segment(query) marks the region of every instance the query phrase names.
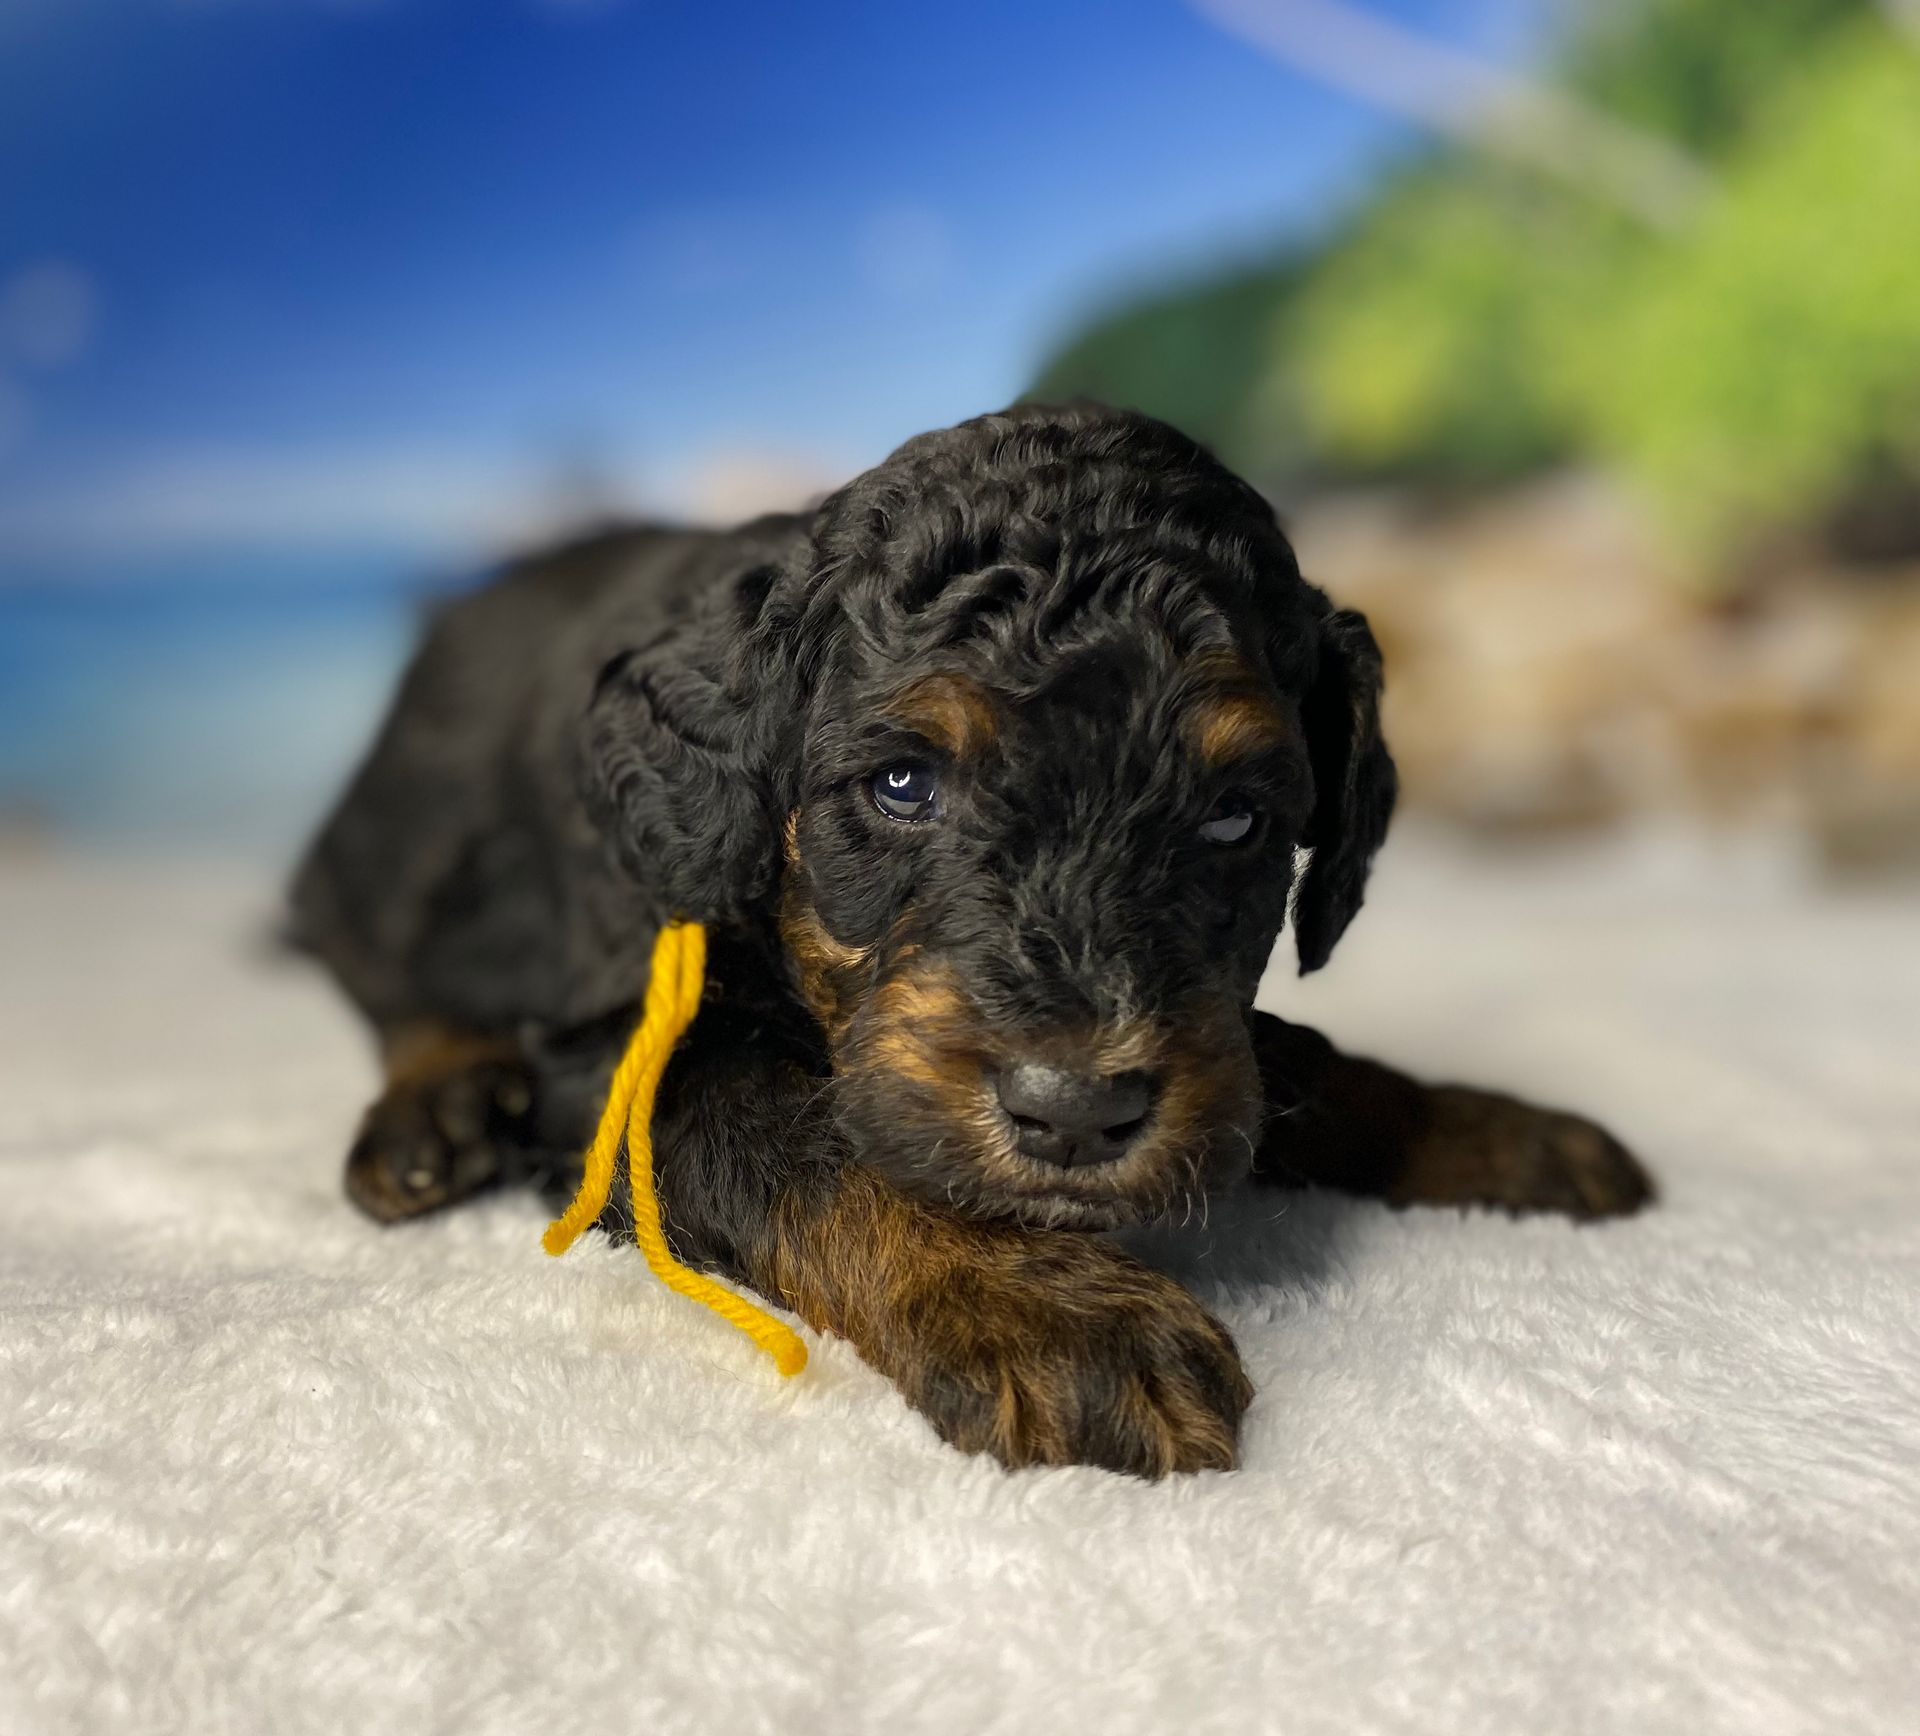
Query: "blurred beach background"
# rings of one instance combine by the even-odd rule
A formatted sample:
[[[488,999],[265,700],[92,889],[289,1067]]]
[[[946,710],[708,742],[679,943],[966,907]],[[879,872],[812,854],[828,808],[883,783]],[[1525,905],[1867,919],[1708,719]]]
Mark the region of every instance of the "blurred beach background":
[[[814,0],[0,0],[0,1732],[1155,1729],[1909,1733],[1920,1615],[1920,46],[1919,0]],[[527,1192],[385,1231],[348,1207],[338,1178],[382,1069],[345,997],[274,941],[288,868],[371,735],[423,610],[526,546],[628,513],[720,522],[808,502],[914,434],[1030,395],[1103,397],[1180,423],[1273,496],[1314,579],[1369,614],[1388,657],[1387,728],[1407,797],[1334,968],[1301,981],[1283,940],[1259,1003],[1428,1080],[1468,1080],[1601,1119],[1658,1177],[1660,1209],[1605,1227],[1240,1190],[1140,1239],[1221,1315],[1258,1386],[1239,1473],[1154,1488],[1080,1469],[1011,1478],[945,1449],[845,1342],[815,1334],[807,1377],[779,1384],[739,1336],[611,1246],[548,1261]]]
[[[1409,815],[1473,843],[1590,837],[1654,826],[1779,839],[1818,878],[1907,881],[1920,870],[1920,9],[1906,0],[1120,0],[1110,4],[711,6],[656,0],[9,0],[0,7],[0,838],[9,851],[291,855],[367,737],[424,603],[540,537],[627,512],[719,521],[812,498],[914,432],[1028,395],[1093,395],[1167,415],[1272,492],[1315,579],[1370,613],[1389,656],[1391,738],[1406,772]]]

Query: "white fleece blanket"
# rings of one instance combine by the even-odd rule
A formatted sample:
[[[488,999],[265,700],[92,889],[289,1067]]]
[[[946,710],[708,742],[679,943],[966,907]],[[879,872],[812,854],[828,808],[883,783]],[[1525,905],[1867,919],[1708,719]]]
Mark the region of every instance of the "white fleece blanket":
[[[1086,1470],[1012,1476],[949,1451],[842,1345],[816,1342],[810,1371],[787,1385],[726,1326],[653,1284],[636,1256],[595,1244],[549,1261],[532,1201],[512,1198],[405,1231],[376,1231],[342,1204],[336,1169],[373,1071],[357,1032],[318,980],[265,954],[266,883],[233,871],[47,861],[0,870],[0,1731],[383,1732],[1450,1731],[1913,1732],[1920,1718],[1920,926],[1911,902],[1818,900],[1779,874],[1636,860],[1517,874],[1396,846],[1368,911],[1324,979],[1272,978],[1271,1003],[1406,1065],[1534,1091],[1606,1115],[1660,1172],[1667,1200],[1646,1219],[1597,1229],[1274,1195],[1229,1204],[1156,1251],[1192,1272],[1238,1337],[1257,1387],[1241,1472],[1152,1486]]]

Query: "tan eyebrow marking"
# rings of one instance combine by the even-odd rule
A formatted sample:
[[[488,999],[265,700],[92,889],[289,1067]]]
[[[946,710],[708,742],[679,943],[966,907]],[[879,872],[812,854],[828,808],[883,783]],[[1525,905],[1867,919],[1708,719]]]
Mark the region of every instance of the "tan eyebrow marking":
[[[1211,765],[1223,765],[1270,750],[1287,740],[1290,727],[1287,714],[1247,664],[1237,657],[1213,656],[1196,666],[1195,673],[1210,684],[1184,719],[1188,735],[1201,757]]]
[[[884,708],[884,716],[918,733],[959,760],[974,759],[997,739],[1000,721],[992,699],[984,687],[970,677],[950,672],[920,677],[895,693]]]

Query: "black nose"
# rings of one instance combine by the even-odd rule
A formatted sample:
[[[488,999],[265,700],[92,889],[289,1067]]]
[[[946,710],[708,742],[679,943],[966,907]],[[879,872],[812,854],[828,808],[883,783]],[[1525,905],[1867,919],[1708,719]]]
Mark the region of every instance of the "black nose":
[[[1148,1075],[1135,1071],[1105,1078],[1030,1062],[1001,1071],[996,1082],[1000,1103],[1012,1122],[1016,1147],[1029,1157],[1064,1168],[1108,1163],[1122,1156],[1145,1125],[1154,1097],[1154,1083]]]

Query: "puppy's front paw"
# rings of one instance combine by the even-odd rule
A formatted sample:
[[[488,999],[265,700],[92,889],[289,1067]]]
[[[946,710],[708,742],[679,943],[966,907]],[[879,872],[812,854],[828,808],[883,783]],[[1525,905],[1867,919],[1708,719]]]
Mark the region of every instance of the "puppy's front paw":
[[[1488,1204],[1519,1212],[1554,1212],[1585,1220],[1633,1213],[1656,1198],[1653,1180],[1626,1148],[1598,1125],[1580,1116],[1542,1108],[1499,1094],[1445,1086],[1429,1093],[1430,1120],[1411,1148],[1406,1168],[1388,1197],[1396,1204]]]
[[[1063,1240],[1061,1245],[989,1280],[972,1273],[928,1302],[907,1363],[898,1373],[909,1396],[947,1440],[964,1450],[990,1453],[1008,1466],[1088,1464],[1146,1477],[1235,1466],[1239,1422],[1253,1394],[1229,1334],[1183,1288],[1101,1244]]]
[[[502,1177],[504,1156],[524,1140],[532,1104],[532,1077],[520,1063],[502,1060],[477,1063],[436,1075],[414,1077],[395,1082],[367,1112],[347,1160],[344,1186],[351,1201],[377,1222],[394,1224],[473,1196]]]

